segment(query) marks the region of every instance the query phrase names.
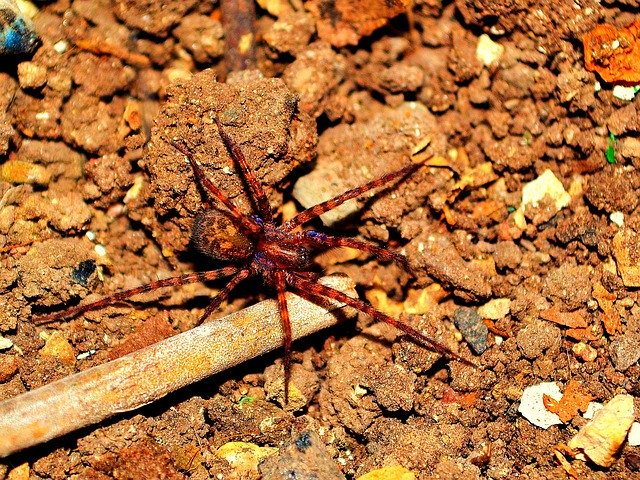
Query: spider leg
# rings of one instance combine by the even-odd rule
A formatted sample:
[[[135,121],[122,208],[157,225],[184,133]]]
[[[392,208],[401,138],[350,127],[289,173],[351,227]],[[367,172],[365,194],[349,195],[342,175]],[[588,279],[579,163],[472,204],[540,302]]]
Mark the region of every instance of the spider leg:
[[[237,144],[224,130],[217,115],[214,119],[217,126],[221,138],[231,157],[240,167],[241,174],[246,183],[250,188],[254,201],[258,208],[259,213],[262,220],[268,223],[272,223],[273,219],[270,205],[265,192],[263,188],[250,167],[244,155]]]
[[[299,213],[294,217],[285,223],[282,228],[283,231],[290,231],[296,227],[305,223],[335,208],[350,199],[355,198],[368,191],[386,184],[396,179],[410,174],[420,168],[423,164],[417,163],[408,166],[393,172],[388,173],[363,185],[359,186],[309,208]]]
[[[288,308],[285,296],[286,287],[285,282],[285,273],[282,271],[275,271],[275,282],[280,315],[282,323],[284,338],[284,400],[286,405],[288,403],[289,393],[289,383],[291,375],[291,354],[292,338],[291,327]]]
[[[233,289],[242,281],[252,275],[250,269],[242,269],[235,274],[226,285],[211,301],[200,318],[198,324],[203,323],[220,305],[228,296]]]
[[[298,295],[311,301],[320,296],[334,299],[363,312],[378,321],[382,321],[409,335],[410,337],[426,346],[430,349],[436,352],[465,364],[469,366],[476,367],[474,363],[460,356],[444,345],[428,337],[419,331],[407,324],[399,321],[377,310],[367,303],[359,299],[352,298],[345,294],[333,288],[317,283],[310,282],[296,275],[291,274],[287,274],[286,280],[289,285],[291,285]]]
[[[172,140],[167,141],[181,153],[186,156],[194,172],[198,184],[211,194],[215,198],[228,208],[233,217],[248,231],[254,233],[258,233],[261,228],[252,218],[242,213],[220,189],[211,182],[200,165],[196,161],[193,155],[182,145]]]
[[[193,283],[214,280],[232,275],[238,271],[237,267],[230,266],[215,270],[189,273],[151,282],[144,285],[112,294],[90,303],[73,307],[63,311],[49,314],[34,319],[34,324],[42,324],[51,322],[78,315],[85,312],[102,308],[140,294],[161,288],[172,286],[180,286]]]
[[[407,271],[411,271],[407,258],[403,255],[361,240],[353,238],[347,238],[331,236],[323,233],[311,230],[300,232],[302,238],[314,246],[319,247],[331,248],[338,247],[350,247],[373,255],[381,260],[388,261],[394,261]]]

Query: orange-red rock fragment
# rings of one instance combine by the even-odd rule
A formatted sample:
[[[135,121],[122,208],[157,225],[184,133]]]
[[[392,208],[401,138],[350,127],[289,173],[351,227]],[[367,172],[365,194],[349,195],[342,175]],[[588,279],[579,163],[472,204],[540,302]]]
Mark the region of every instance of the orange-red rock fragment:
[[[599,25],[583,37],[585,64],[587,70],[596,72],[607,82],[631,86],[640,83],[640,18],[624,28],[618,29],[610,24]]]
[[[616,295],[607,291],[600,282],[596,282],[593,287],[592,295],[597,301],[599,306],[603,312],[603,321],[607,334],[612,335],[622,332],[622,325],[620,316],[614,307],[613,303],[616,299]]]
[[[592,398],[589,394],[585,393],[581,387],[580,383],[572,379],[568,384],[561,399],[558,401],[547,395],[542,396],[546,408],[551,412],[556,414],[564,423],[568,422],[580,412],[585,412]]]
[[[548,321],[572,328],[586,328],[588,325],[586,318],[586,312],[582,309],[570,312],[562,312],[559,307],[553,306],[540,312],[540,317]]]
[[[389,19],[393,18],[406,11],[409,0],[309,0],[304,6],[316,17],[318,36],[323,40],[327,41],[336,47],[342,47],[348,45],[356,45],[361,37],[368,35],[385,24]]]
[[[158,342],[175,334],[175,332],[167,320],[168,315],[156,315],[146,321],[133,333],[126,338],[124,342],[116,346],[110,350],[109,355],[110,360],[117,358]]]

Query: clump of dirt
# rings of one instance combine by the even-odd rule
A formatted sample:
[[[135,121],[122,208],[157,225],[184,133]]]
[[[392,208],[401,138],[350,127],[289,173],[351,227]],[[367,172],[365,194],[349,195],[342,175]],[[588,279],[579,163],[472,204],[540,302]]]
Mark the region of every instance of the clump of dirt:
[[[258,2],[256,69],[227,73],[223,57],[231,33],[215,3],[84,0],[41,3],[34,23],[43,43],[30,58],[1,58],[0,77],[0,401],[193,327],[220,283],[153,292],[131,300],[135,308],[118,304],[63,323],[35,326],[37,316],[160,278],[204,269],[209,262],[192,249],[191,232],[196,214],[216,200],[199,189],[184,151],[200,164],[212,182],[246,214],[256,209],[220,137],[216,120],[237,144],[265,190],[277,217],[289,218],[302,209],[412,162],[429,164],[379,191],[350,202],[311,224],[314,229],[370,241],[406,255],[411,270],[355,252],[330,252],[317,260],[322,269],[347,273],[357,282],[361,297],[469,360],[475,367],[441,356],[389,326],[360,315],[355,326],[344,325],[294,346],[291,384],[296,398],[285,406],[281,362],[276,355],[248,363],[142,409],[1,460],[0,478],[243,478],[276,477],[293,464],[300,475],[319,470],[331,478],[356,478],[375,469],[404,468],[415,478],[632,478],[640,469],[638,446],[626,441],[605,468],[569,455],[564,446],[587,421],[579,412],[546,430],[518,413],[525,388],[549,381],[605,404],[618,392],[640,396],[638,275],[640,116],[633,89],[621,90],[586,69],[581,39],[604,22],[617,32],[637,21],[630,2],[438,0],[324,2]],[[260,285],[241,289],[215,313],[222,314],[273,294]],[[220,454],[223,445],[254,454],[234,458]],[[323,455],[326,469],[313,463],[313,455]],[[601,56],[609,45],[596,44]]]
[[[218,83],[214,71],[207,70],[194,76],[190,81],[178,84],[167,92],[167,101],[163,107],[162,115],[156,118],[146,153],[145,164],[150,176],[149,186],[143,190],[135,205],[131,207],[135,212],[132,217],[151,227],[154,236],[163,248],[178,253],[188,248],[195,215],[203,209],[203,193],[209,202],[215,200],[210,194],[199,189],[191,168],[185,157],[173,144],[189,151],[215,185],[247,213],[253,209],[244,185],[220,137],[214,119],[219,119],[227,134],[237,143],[260,182],[266,185],[273,185],[281,181],[294,169],[311,161],[314,157],[317,136],[310,117],[298,111],[296,98],[281,80],[258,78],[248,82]],[[282,195],[270,189],[273,205],[282,205]]]

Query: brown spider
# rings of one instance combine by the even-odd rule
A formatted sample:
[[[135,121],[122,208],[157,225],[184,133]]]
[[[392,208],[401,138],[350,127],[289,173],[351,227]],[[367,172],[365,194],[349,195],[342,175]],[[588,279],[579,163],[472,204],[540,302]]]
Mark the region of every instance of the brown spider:
[[[409,271],[406,256],[358,239],[337,237],[313,230],[295,230],[301,225],[368,191],[410,174],[419,168],[422,164],[413,164],[383,176],[305,210],[281,225],[276,224],[265,192],[252,171],[239,147],[224,130],[217,117],[215,121],[222,140],[250,190],[250,197],[258,213],[253,215],[243,214],[219,188],[212,183],[189,151],[175,140],[169,142],[188,159],[196,180],[204,192],[221,202],[227,210],[208,207],[195,217],[192,235],[194,244],[203,254],[218,260],[228,261],[235,264],[214,270],[183,274],[112,294],[96,301],[39,317],[34,323],[43,324],[104,307],[140,294],[161,288],[231,277],[225,287],[211,300],[200,319],[200,323],[206,320],[241,281],[260,274],[268,285],[275,286],[284,335],[285,402],[287,402],[291,367],[291,328],[285,294],[287,286],[300,296],[315,303],[323,297],[334,299],[367,314],[376,320],[386,322],[432,350],[469,365],[474,364],[461,357],[442,344],[426,336],[409,325],[380,312],[364,301],[352,298],[342,292],[316,282],[320,275],[314,270],[313,253],[336,247],[350,247],[371,254],[384,261],[393,260]]]

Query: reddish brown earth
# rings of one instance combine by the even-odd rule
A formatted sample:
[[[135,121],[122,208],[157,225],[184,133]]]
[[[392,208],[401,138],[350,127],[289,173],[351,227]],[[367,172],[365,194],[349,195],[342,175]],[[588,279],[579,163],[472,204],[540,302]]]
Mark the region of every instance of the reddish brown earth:
[[[383,9],[365,20],[347,11],[335,25],[320,15],[331,1],[309,1],[304,9],[271,15],[258,7],[258,71],[227,74],[222,59],[226,32],[216,4],[172,0],[168,2],[61,0],[43,5],[35,23],[44,43],[25,66],[0,60],[0,334],[15,345],[0,352],[0,401],[194,326],[207,301],[222,284],[155,292],[129,308],[121,304],[52,326],[34,326],[34,317],[161,277],[207,268],[211,264],[190,247],[190,229],[203,201],[187,162],[165,139],[182,139],[216,184],[246,212],[250,202],[211,120],[217,114],[246,156],[278,214],[288,214],[374,178],[418,158],[440,157],[451,169],[427,168],[342,212],[351,219],[328,218],[328,231],[374,241],[405,253],[416,276],[362,255],[324,255],[318,262],[329,271],[345,272],[358,283],[360,295],[477,363],[477,369],[438,356],[366,316],[296,344],[291,382],[304,393],[306,404],[295,413],[278,402],[276,383],[282,376],[280,352],[253,361],[148,406],[0,461],[0,478],[86,479],[163,478],[281,478],[286,464],[303,478],[355,478],[380,467],[401,465],[420,478],[569,479],[553,453],[555,445],[568,442],[586,421],[578,412],[565,423],[542,430],[517,413],[524,388],[543,382],[579,382],[582,393],[603,404],[624,391],[640,399],[640,306],[638,302],[640,151],[638,102],[615,98],[612,87],[585,69],[581,37],[601,23],[625,27],[634,20],[634,2],[556,1],[414,0],[411,15]],[[630,479],[640,475],[639,448],[624,444],[611,468],[568,458],[581,479]],[[218,448],[234,440],[282,449],[257,471],[244,471],[215,454]],[[550,169],[571,198],[559,209],[548,196],[521,214],[523,187]],[[239,289],[217,316],[274,294],[257,282]],[[486,33],[505,50],[494,63],[485,66],[475,57],[480,35]],[[51,353],[41,332],[61,332],[63,347]],[[494,299],[508,299],[509,310],[480,308]],[[467,321],[477,330],[463,338],[458,328]],[[607,147],[616,163],[607,163]]]

